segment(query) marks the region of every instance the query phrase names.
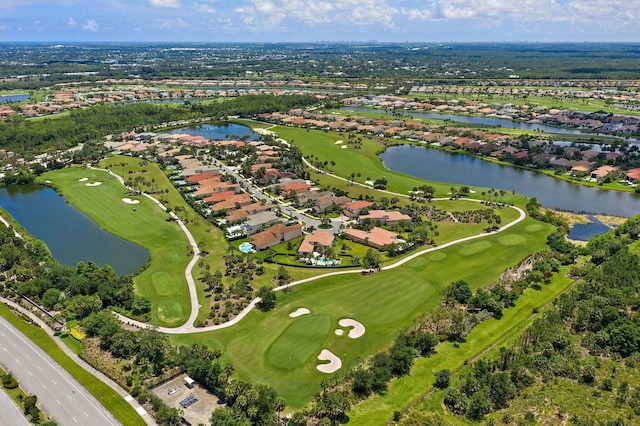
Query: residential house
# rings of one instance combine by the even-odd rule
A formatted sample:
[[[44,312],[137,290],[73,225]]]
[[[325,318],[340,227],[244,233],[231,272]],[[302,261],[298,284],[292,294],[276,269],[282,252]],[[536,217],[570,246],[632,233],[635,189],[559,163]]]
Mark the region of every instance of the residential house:
[[[210,210],[217,213],[221,212],[235,209],[240,208],[246,205],[252,204],[253,202],[249,194],[243,193],[235,195],[217,203],[210,207]]]
[[[378,227],[375,227],[369,231],[364,231],[356,229],[348,229],[344,231],[344,236],[349,239],[357,243],[363,244],[378,249],[380,249],[386,245],[395,244],[403,244],[405,241],[399,238],[398,234]]]
[[[633,168],[635,169],[631,169],[626,172],[627,179],[630,181],[640,181],[640,168]]]
[[[279,221],[278,217],[275,213],[270,211],[265,211],[267,212],[262,212],[249,216],[246,221],[243,225],[246,230],[247,235],[251,235],[256,233],[266,226],[267,226]]]
[[[313,208],[314,212],[318,213],[322,213],[333,206],[341,207],[352,201],[350,197],[344,196],[336,196],[331,193],[331,194],[319,197],[315,201],[315,205]]]
[[[327,247],[331,247],[333,244],[335,239],[335,235],[325,231],[321,230],[314,230],[313,233],[306,236],[301,244],[300,248],[298,250],[299,253],[307,255],[312,253],[317,250],[318,246]]]
[[[587,161],[581,160],[583,161],[578,161],[572,166],[571,171],[572,174],[585,174],[589,172],[593,167],[593,163]]]
[[[299,192],[304,192],[309,191],[311,187],[308,183],[302,182],[295,182],[291,183],[285,184],[281,186],[281,194],[285,198],[289,198],[293,196]]]
[[[289,241],[302,236],[302,225],[300,224],[287,225],[279,223],[251,236],[251,242],[254,246],[256,250],[263,250],[276,245],[280,243]]]
[[[366,220],[369,220],[373,222],[379,222],[383,225],[395,225],[407,222],[411,222],[411,217],[402,213],[398,211],[370,210],[368,214],[359,216],[358,220],[360,224],[361,223]]]
[[[590,177],[595,180],[599,181],[603,179],[608,175],[620,169],[618,168],[620,167],[604,165],[592,171]]]
[[[357,217],[363,209],[367,209],[373,206],[373,203],[365,200],[359,200],[348,203],[343,206],[343,212],[345,216],[352,217]]]

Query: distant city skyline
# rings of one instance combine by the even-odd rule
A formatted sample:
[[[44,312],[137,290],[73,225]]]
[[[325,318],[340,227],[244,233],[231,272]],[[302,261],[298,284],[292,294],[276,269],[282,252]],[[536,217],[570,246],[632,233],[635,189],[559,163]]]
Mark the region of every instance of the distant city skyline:
[[[97,41],[130,42],[297,42],[332,41],[339,42],[375,40],[384,42],[640,42],[640,2],[624,0],[1,0],[0,5],[0,41],[86,42]]]

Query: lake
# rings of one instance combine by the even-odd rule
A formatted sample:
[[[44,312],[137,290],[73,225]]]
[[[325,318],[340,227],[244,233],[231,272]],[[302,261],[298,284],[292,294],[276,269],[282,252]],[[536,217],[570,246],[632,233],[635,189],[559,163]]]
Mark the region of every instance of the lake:
[[[596,133],[584,132],[579,130],[567,129],[542,124],[511,120],[512,119],[451,114],[427,113],[402,111],[402,114],[416,118],[424,118],[431,119],[446,120],[470,124],[524,130],[552,133],[558,134],[575,135],[596,136]],[[344,109],[349,111],[358,112],[377,112],[375,111],[385,112],[383,110],[366,108],[349,107]]]
[[[188,134],[194,136],[201,136],[211,140],[240,139],[245,136],[249,136],[249,140],[258,140],[260,136],[252,131],[249,127],[233,123],[229,123],[225,125],[212,125],[208,124],[192,127],[188,127],[171,130],[163,133],[176,134]]]
[[[81,261],[89,261],[102,265],[110,265],[118,275],[132,273],[142,266],[149,257],[149,252],[140,246],[115,236],[103,230],[87,216],[68,203],[54,190],[46,186],[28,185],[0,189],[0,206],[10,214],[29,234],[46,243],[56,261],[62,264],[74,266]]]
[[[17,95],[0,95],[0,104],[7,103],[19,102],[24,101],[29,99],[31,97],[27,94],[19,94]]]
[[[585,213],[629,217],[633,216],[640,212],[640,196],[630,192],[610,191],[573,184],[536,172],[497,164],[467,155],[449,153],[438,149],[409,145],[389,147],[381,156],[385,166],[389,169],[428,180],[459,185],[479,186],[489,188],[505,190],[509,192],[513,190],[530,198],[535,197],[546,207],[558,210]]]

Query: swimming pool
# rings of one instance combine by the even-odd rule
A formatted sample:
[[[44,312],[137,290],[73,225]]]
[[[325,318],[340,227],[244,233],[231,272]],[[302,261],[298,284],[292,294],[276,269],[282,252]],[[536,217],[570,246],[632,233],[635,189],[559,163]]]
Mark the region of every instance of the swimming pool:
[[[252,244],[248,242],[243,242],[243,243],[239,245],[239,250],[244,253],[251,253],[255,252],[255,251]]]

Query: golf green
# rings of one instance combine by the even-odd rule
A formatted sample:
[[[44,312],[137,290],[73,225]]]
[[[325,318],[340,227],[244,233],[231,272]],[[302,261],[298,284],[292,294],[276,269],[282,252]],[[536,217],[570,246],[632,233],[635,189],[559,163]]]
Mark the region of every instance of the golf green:
[[[284,370],[293,370],[298,368],[307,362],[309,358],[320,353],[323,344],[331,329],[331,320],[328,316],[313,315],[292,319],[292,324],[286,328],[282,334],[276,339],[270,347],[267,353],[267,360],[273,367]]]

